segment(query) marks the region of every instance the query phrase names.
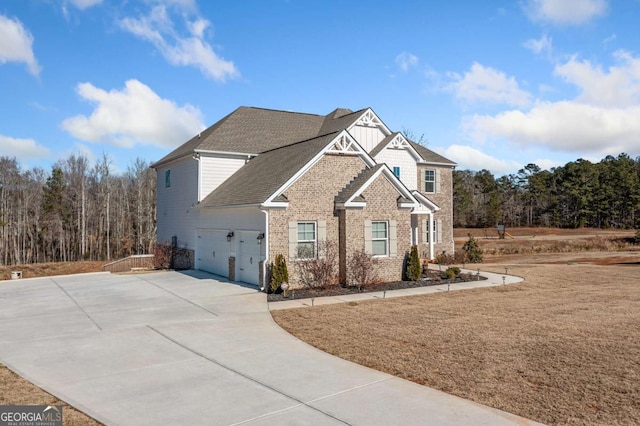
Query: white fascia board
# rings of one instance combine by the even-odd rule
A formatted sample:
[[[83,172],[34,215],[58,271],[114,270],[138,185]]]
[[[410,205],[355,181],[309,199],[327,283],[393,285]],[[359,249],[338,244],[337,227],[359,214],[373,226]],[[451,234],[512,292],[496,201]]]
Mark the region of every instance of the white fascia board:
[[[198,202],[195,207],[199,209],[209,209],[213,210],[218,209],[229,209],[242,208],[259,207],[262,205],[258,203],[246,204],[232,205],[210,206],[206,206],[201,204],[201,202]]]
[[[288,202],[268,202],[268,201],[259,205],[262,208],[287,208],[289,204]]]
[[[431,210],[431,211],[436,212],[442,209],[438,206],[419,192],[420,191],[413,191],[413,194],[418,201],[418,202]]]
[[[417,208],[418,206],[418,204],[414,203],[400,203],[399,206],[401,208]]]
[[[265,206],[275,205],[273,199],[286,190],[302,176],[325,155],[341,136],[347,136],[356,146],[360,152],[360,156],[367,165],[371,166],[375,165],[375,162],[357,142],[345,129],[339,133],[321,150],[306,164],[271,195],[267,199],[263,204]]]
[[[451,168],[454,168],[458,166],[458,164],[456,163],[445,163],[435,162],[419,161],[418,164],[427,165],[439,166],[443,166]]]
[[[223,151],[207,150],[194,149],[194,153],[199,154],[203,154],[207,156],[229,157],[240,158],[245,158],[249,157],[250,158],[255,157],[259,154],[252,153],[232,152]]]
[[[362,208],[366,207],[366,202],[364,202],[358,201],[359,202],[352,201],[348,201],[344,203],[344,207],[353,208]]]

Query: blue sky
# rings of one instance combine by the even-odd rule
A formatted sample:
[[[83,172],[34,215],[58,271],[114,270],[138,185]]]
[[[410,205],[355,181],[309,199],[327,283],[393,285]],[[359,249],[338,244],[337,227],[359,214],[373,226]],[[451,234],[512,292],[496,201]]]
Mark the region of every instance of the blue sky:
[[[0,15],[0,156],[15,156],[23,166],[49,169],[55,160],[83,152],[92,161],[108,153],[116,170],[124,170],[136,156],[153,162],[241,105],[324,114],[338,107],[357,109],[370,106],[392,130],[409,129],[417,139],[423,134],[428,147],[459,163],[459,169],[488,169],[497,175],[513,173],[530,162],[548,168],[581,158],[597,161],[609,154],[640,156],[640,0],[554,0],[426,2],[418,1],[377,2],[270,0],[212,2],[192,0],[1,0]]]

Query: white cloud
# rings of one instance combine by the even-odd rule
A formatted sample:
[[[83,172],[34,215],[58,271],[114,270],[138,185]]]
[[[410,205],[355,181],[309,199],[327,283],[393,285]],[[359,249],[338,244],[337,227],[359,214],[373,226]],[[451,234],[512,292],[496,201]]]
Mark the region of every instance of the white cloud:
[[[396,64],[400,67],[402,71],[406,72],[413,66],[418,65],[418,57],[408,52],[403,52],[397,55],[395,60]]]
[[[97,105],[90,116],[80,115],[65,119],[62,123],[62,128],[78,139],[96,143],[104,142],[124,147],[132,147],[138,144],[148,144],[172,148],[177,146],[203,129],[201,110],[189,105],[179,107],[173,101],[161,98],[149,87],[137,80],[133,79],[127,81],[123,90],[112,90],[108,92],[89,83],[78,84],[76,91],[82,98]]]
[[[503,104],[523,107],[530,104],[531,95],[528,92],[521,89],[514,77],[509,77],[504,73],[493,68],[484,66],[476,62],[472,65],[470,70],[465,72],[464,76],[454,73],[450,73],[449,77],[454,81],[449,84],[448,88],[453,91],[456,98],[460,99],[469,103],[482,103]]]
[[[590,155],[599,156],[626,152],[632,155],[640,155],[640,57],[635,57],[625,51],[616,51],[614,55],[615,65],[605,69],[601,66],[585,60],[581,61],[574,57],[555,67],[554,73],[579,89],[580,93],[576,98],[557,101],[539,101],[529,110],[512,109],[493,115],[476,115],[463,119],[463,127],[471,138],[477,142],[489,140],[506,140],[522,146],[539,145],[545,146],[552,150],[577,153],[581,156]]]
[[[68,2],[75,6],[77,8],[81,10],[84,10],[91,7],[101,4],[104,0],[68,0]]]
[[[544,22],[548,22],[559,25],[579,25],[587,22],[606,13],[608,6],[607,0],[527,0],[522,3],[525,12],[531,20],[536,22],[540,21]]]
[[[638,153],[640,136],[640,106],[624,108],[604,108],[571,101],[540,102],[528,112],[513,110],[503,112],[495,116],[483,115],[476,115],[465,120],[462,125],[476,141],[482,142],[488,138],[505,139],[520,145],[542,145],[556,151],[564,151],[582,153],[593,153],[601,155],[617,154],[621,152]]]
[[[22,62],[26,64],[30,73],[37,76],[40,73],[41,69],[36,59],[32,49],[33,37],[30,32],[26,29],[18,19],[12,19],[0,14],[0,63],[13,62]]]
[[[443,150],[439,150],[442,155],[458,163],[460,169],[479,170],[486,169],[495,174],[502,175],[515,172],[523,166],[515,161],[498,159],[479,150],[473,147],[465,145],[452,145]]]
[[[222,82],[239,75],[238,71],[233,62],[226,60],[218,55],[204,38],[204,32],[211,23],[204,18],[197,18],[193,21],[185,21],[191,35],[185,37],[177,32],[165,6],[161,5],[154,7],[149,15],[138,19],[129,17],[119,21],[120,28],[144,40],[151,42],[171,65],[186,66],[195,66],[206,76]]]
[[[550,56],[552,52],[552,38],[546,35],[542,35],[540,39],[529,39],[522,45],[526,48],[530,50],[534,53],[538,55],[543,55]]]
[[[640,103],[640,58],[634,57],[626,51],[618,51],[613,54],[617,64],[604,71],[601,66],[593,64],[587,60],[579,61],[574,57],[564,64],[559,65],[555,67],[554,73],[582,90],[578,100],[593,105],[619,107],[630,106]]]
[[[50,154],[49,149],[39,144],[34,139],[25,139],[9,137],[9,136],[0,135],[0,156],[15,157],[20,160],[28,160],[34,158],[47,158]]]

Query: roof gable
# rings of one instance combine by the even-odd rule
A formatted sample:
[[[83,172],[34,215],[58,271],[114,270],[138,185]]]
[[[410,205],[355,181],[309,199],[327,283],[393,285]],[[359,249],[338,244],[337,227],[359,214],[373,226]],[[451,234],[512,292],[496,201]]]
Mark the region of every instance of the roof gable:
[[[416,152],[419,154],[423,161],[423,163],[440,164],[449,166],[454,167],[458,164],[444,157],[413,141],[409,141],[409,142]]]
[[[423,159],[419,154],[404,136],[400,132],[396,132],[391,134],[381,141],[370,153],[374,158],[381,152],[386,148],[395,149],[405,149],[413,156],[416,161],[422,161]]]
[[[364,207],[366,204],[366,200],[362,198],[362,194],[369,186],[373,182],[382,174],[394,187],[399,195],[399,204],[403,207],[417,207],[419,203],[414,196],[391,171],[386,164],[381,163],[364,170],[353,180],[335,197],[335,201],[338,208],[343,207]]]

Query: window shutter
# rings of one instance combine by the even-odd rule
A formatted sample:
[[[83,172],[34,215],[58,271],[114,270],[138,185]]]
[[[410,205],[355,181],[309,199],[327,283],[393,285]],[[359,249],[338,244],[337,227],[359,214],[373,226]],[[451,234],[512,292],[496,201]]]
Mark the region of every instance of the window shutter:
[[[364,220],[364,225],[365,253],[371,255],[373,251],[372,246],[372,222],[369,220]]]
[[[442,222],[441,220],[437,220],[436,222],[437,230],[437,243],[441,243],[442,241]]]
[[[326,253],[327,249],[326,244],[326,221],[317,221],[317,253],[319,258],[326,258]]]
[[[422,191],[426,193],[427,192],[426,183],[426,170],[422,173],[421,186]]]
[[[440,169],[436,169],[435,178],[435,191],[436,193],[440,193],[441,191],[441,171]]]
[[[423,243],[428,243],[429,241],[429,221],[428,219],[422,221],[422,239]]]
[[[326,221],[318,221],[317,224],[318,229],[317,230],[317,240],[320,241],[326,241]]]
[[[291,260],[297,258],[297,222],[289,222],[288,226],[289,242],[289,259]]]
[[[389,243],[389,256],[393,257],[397,256],[397,225],[396,220],[389,220],[389,237],[388,241]]]

